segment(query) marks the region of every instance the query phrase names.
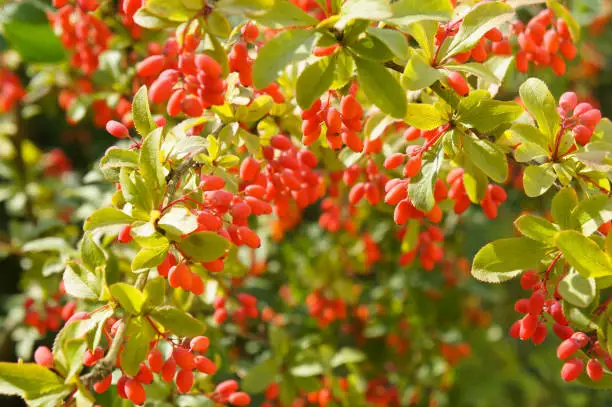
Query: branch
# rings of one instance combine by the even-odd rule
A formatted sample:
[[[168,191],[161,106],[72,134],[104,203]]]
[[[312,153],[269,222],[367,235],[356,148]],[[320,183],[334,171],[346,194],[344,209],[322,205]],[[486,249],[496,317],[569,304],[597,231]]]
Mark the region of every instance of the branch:
[[[175,194],[181,179],[187,171],[196,165],[194,157],[206,151],[206,148],[202,148],[192,153],[190,157],[186,159],[176,167],[171,169],[166,177],[167,186],[165,202],[164,203],[164,208],[170,202],[171,202]],[[218,134],[224,126],[220,124],[213,130],[212,135],[218,135]]]
[[[80,378],[81,382],[87,387],[91,387],[95,383],[103,379],[113,372],[112,371],[116,364],[118,356],[124,341],[127,328],[131,319],[132,315],[126,315],[122,320],[105,357],[95,365],[91,371]],[[148,272],[144,272],[137,277],[135,287],[142,291],[148,279]]]

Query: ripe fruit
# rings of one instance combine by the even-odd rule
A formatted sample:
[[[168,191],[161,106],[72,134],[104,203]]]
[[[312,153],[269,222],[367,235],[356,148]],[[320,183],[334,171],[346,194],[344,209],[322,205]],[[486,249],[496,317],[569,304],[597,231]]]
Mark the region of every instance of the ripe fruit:
[[[464,77],[458,72],[452,71],[454,72],[449,73],[448,78],[448,84],[455,92],[461,96],[465,96],[470,92],[469,86],[466,81]]]
[[[574,380],[579,377],[582,372],[584,368],[584,362],[580,359],[573,359],[566,362],[562,367],[561,372],[561,376],[565,381],[569,382]]]
[[[113,136],[120,139],[127,138],[129,135],[129,131],[127,127],[121,123],[113,120],[111,120],[107,122],[106,126],[106,130]]]
[[[135,404],[139,405],[143,404],[146,400],[146,394],[142,384],[135,380],[131,379],[127,379],[125,386],[125,393],[128,399]]]
[[[250,404],[251,399],[249,395],[243,392],[237,392],[235,393],[234,393],[229,396],[229,400],[230,404],[237,406],[246,406]]]
[[[593,358],[588,361],[586,368],[588,377],[589,376],[593,381],[598,381],[602,379],[604,374],[602,365],[600,361],[597,359]]]
[[[190,349],[193,351],[200,353],[205,353],[208,348],[210,344],[210,341],[208,337],[202,336],[198,336],[193,338],[190,342]]]

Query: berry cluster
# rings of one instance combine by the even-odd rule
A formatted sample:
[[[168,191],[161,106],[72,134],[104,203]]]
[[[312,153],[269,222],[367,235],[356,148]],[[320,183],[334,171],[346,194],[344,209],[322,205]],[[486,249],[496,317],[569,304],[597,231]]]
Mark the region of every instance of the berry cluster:
[[[565,74],[566,70],[566,65],[565,60],[573,60],[577,52],[576,48],[572,41],[571,35],[566,22],[560,18],[555,18],[554,12],[549,9],[544,9],[531,19],[526,26],[519,20],[512,24],[512,30],[514,34],[518,36],[518,42],[520,49],[516,55],[516,64],[518,72],[527,72],[529,68],[529,63],[532,62],[536,65],[543,66],[550,66],[556,75],[561,76]]]
[[[25,325],[36,328],[41,335],[45,335],[49,331],[58,331],[65,321],[69,321],[74,314],[77,306],[76,301],[69,301],[62,304],[65,293],[62,283],[60,290],[43,303],[38,303],[32,298],[26,298],[24,302],[25,315],[24,320]]]
[[[317,320],[319,325],[322,328],[337,320],[344,320],[347,316],[347,304],[341,299],[328,299],[321,291],[317,290],[307,295],[305,302],[308,308],[308,314]]]
[[[280,218],[290,214],[290,207],[293,202],[301,209],[316,202],[324,192],[323,178],[314,170],[318,163],[316,156],[310,151],[306,149],[298,149],[293,143],[290,138],[284,135],[275,135],[270,140],[270,145],[262,148],[265,165],[262,170],[260,163],[254,157],[247,157],[240,166],[241,190],[253,199],[261,199],[273,205],[274,211]]]
[[[593,134],[594,129],[600,121],[602,117],[600,110],[594,107],[589,103],[586,102],[578,103],[578,98],[575,92],[567,92],[560,96],[558,110],[562,120],[562,129],[572,131],[575,140],[578,144],[583,145],[587,144],[590,140]]]
[[[424,269],[430,271],[435,267],[436,263],[441,262],[444,257],[444,251],[437,242],[444,242],[444,236],[441,230],[435,226],[430,226],[428,229],[419,233],[417,243],[415,247],[409,251],[401,254],[398,261],[400,265],[405,266],[410,264],[418,254],[421,265]],[[401,228],[397,234],[398,240],[402,241],[408,231],[407,228]]]
[[[201,116],[204,110],[214,105],[221,105],[225,103],[224,94],[227,84],[222,78],[223,71],[221,65],[213,58],[206,54],[194,54],[200,42],[200,38],[194,34],[185,34],[182,39],[183,44],[180,48],[177,40],[172,38],[166,41],[163,48],[163,53],[149,56],[137,65],[137,74],[147,82],[152,82],[149,91],[149,97],[152,103],[165,103],[168,115],[174,117],[182,113],[191,117]]]
[[[96,0],[79,0],[76,7],[69,4],[65,4],[54,13],[47,14],[66,49],[74,50],[71,57],[71,66],[81,71],[88,76],[92,74],[97,69],[99,62],[99,55],[108,48],[109,43],[112,33],[102,20],[89,12],[97,9],[98,5]],[[67,3],[65,2],[55,2],[58,3]]]
[[[302,112],[302,117],[303,121],[302,128],[303,136],[302,141],[304,145],[308,146],[315,142],[320,137],[322,130],[322,124],[325,123],[326,127],[325,135],[328,144],[332,149],[337,150],[341,148],[345,145],[355,152],[361,152],[364,147],[363,141],[357,133],[363,129],[363,116],[364,112],[362,107],[355,97],[356,87],[353,86],[349,95],[343,97],[340,104],[340,111],[331,105],[330,98],[324,103],[319,99],[308,109]]]
[[[356,205],[365,197],[369,204],[373,206],[378,204],[381,200],[384,194],[385,185],[388,181],[388,177],[380,172],[374,160],[370,159],[366,162],[365,169],[355,164],[344,171],[343,180],[347,186],[351,187],[348,197],[350,205]],[[356,182],[363,175],[364,182]]]
[[[446,180],[450,187],[448,193],[448,197],[454,201],[454,213],[460,214],[466,211],[471,203],[466,191],[463,179],[464,170],[461,168],[454,168],[449,173]],[[498,208],[507,198],[507,193],[500,185],[488,184],[484,197],[480,204],[486,216],[490,219],[496,218],[498,214]]]

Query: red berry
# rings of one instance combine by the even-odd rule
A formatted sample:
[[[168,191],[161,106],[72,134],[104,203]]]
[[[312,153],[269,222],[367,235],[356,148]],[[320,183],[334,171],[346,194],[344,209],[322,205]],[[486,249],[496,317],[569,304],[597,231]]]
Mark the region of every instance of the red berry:
[[[195,368],[195,363],[194,356],[191,352],[184,348],[178,347],[173,349],[172,355],[178,366],[184,369],[188,369],[190,370]]]
[[[596,381],[598,381],[602,379],[604,374],[602,365],[600,361],[598,359],[592,358],[587,362],[586,371],[587,369],[587,374],[591,380]]]
[[[178,389],[181,393],[185,393],[190,391],[193,385],[194,381],[194,377],[193,373],[191,369],[180,369],[176,377],[176,384]]]
[[[172,358],[170,358],[164,362],[161,373],[162,375],[162,380],[166,382],[171,382],[174,380],[174,376],[176,371],[176,361]]]
[[[125,386],[125,393],[128,399],[134,403],[138,405],[143,404],[146,400],[146,394],[142,384],[135,380],[131,379],[127,379]]]
[[[127,127],[121,123],[114,120],[111,120],[106,123],[106,129],[108,133],[115,137],[120,139],[127,138],[129,135],[129,131]]]
[[[230,404],[237,406],[246,406],[250,404],[251,400],[250,396],[246,393],[242,392],[238,392],[234,393],[229,396],[229,400]]]
[[[154,55],[148,57],[139,63],[136,67],[137,72],[139,76],[147,77],[150,76],[156,76],[160,74],[163,69],[166,62],[166,57],[162,55]]]
[[[95,392],[100,394],[105,392],[110,386],[112,382],[112,375],[108,375],[102,380],[98,382],[94,383],[93,388]]]
[[[526,340],[531,338],[535,332],[536,328],[537,328],[538,320],[537,316],[532,315],[528,314],[521,319],[520,333],[519,336],[521,340]]]
[[[464,77],[458,72],[452,71],[454,72],[449,73],[448,77],[448,81],[449,85],[455,92],[461,96],[466,96],[469,92],[469,86],[466,81]]]
[[[128,243],[130,242],[134,239],[131,235],[131,225],[125,225],[120,231],[118,235],[118,238],[119,242],[124,243]]]
[[[242,35],[247,42],[253,42],[258,38],[259,34],[259,30],[255,24],[248,22],[250,23],[248,23],[242,27],[241,32]]]
[[[217,385],[215,389],[215,391],[222,395],[222,396],[227,397],[231,394],[237,391],[239,386],[237,382],[234,380],[225,380]]]
[[[572,359],[565,363],[562,367],[561,371],[561,375],[564,380],[568,382],[572,381],[579,377],[582,372],[584,368],[584,362],[580,359]]]
[[[156,348],[150,351],[147,357],[147,359],[149,366],[152,371],[156,373],[160,373],[162,370],[164,362],[162,353]]]
[[[577,342],[571,337],[566,339],[558,346],[557,351],[557,357],[562,360],[566,359],[573,355],[574,353],[578,351],[579,347]]]
[[[209,347],[210,345],[210,341],[208,337],[202,336],[198,336],[191,339],[190,344],[190,349],[193,351],[200,353],[205,353]]]
[[[361,105],[353,95],[346,95],[341,101],[341,111],[343,119],[345,120],[360,119],[363,115],[363,109]]]
[[[214,374],[216,371],[216,365],[209,359],[203,356],[196,356],[195,359],[196,368],[201,372],[210,375]]]

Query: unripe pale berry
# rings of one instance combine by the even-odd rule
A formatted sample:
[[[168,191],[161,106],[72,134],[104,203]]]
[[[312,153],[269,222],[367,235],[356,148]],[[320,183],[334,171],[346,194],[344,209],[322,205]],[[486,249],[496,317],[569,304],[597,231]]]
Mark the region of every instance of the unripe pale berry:
[[[38,365],[43,366],[51,369],[54,365],[54,359],[53,355],[51,351],[48,347],[44,346],[39,346],[34,353],[34,360]]]

